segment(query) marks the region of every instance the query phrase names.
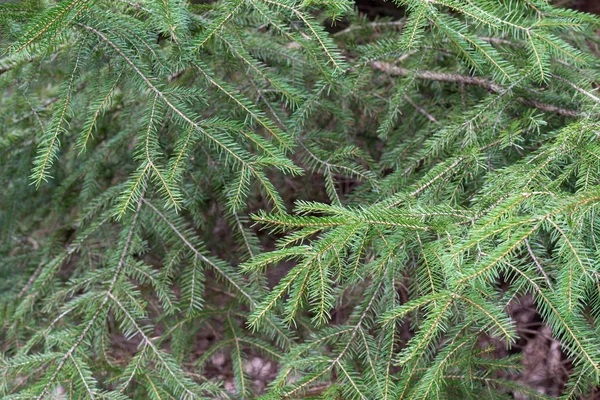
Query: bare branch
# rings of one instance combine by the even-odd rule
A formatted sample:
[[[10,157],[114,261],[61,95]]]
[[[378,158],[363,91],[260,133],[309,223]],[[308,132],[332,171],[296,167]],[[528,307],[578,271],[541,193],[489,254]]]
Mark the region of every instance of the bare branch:
[[[370,63],[371,67],[384,72],[392,76],[408,76],[413,75],[418,79],[436,81],[459,83],[479,86],[487,89],[492,92],[497,93],[503,91],[503,87],[488,80],[483,78],[457,74],[453,74],[424,70],[414,71],[389,63],[378,61]],[[576,110],[568,109],[553,105],[540,102],[536,100],[524,99],[519,98],[518,101],[523,104],[544,111],[558,114],[562,116],[573,117],[581,116],[583,112]]]

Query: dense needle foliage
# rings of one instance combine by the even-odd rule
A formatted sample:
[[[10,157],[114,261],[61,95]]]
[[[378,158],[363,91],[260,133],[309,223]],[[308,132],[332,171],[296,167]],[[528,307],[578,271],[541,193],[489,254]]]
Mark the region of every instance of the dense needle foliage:
[[[553,6],[544,0],[396,0],[406,16],[398,21],[361,19],[350,0],[227,0],[198,4],[177,0],[21,0],[0,3],[0,396],[5,399],[88,398],[127,399],[264,398],[391,399],[545,397],[509,378],[522,364],[518,355],[496,358],[494,350],[511,347],[519,337],[506,307],[524,295],[532,295],[540,315],[560,343],[570,366],[564,398],[579,398],[598,385],[600,373],[600,223],[600,135],[596,17]],[[257,389],[245,368],[249,354],[273,360],[279,371],[265,391]],[[236,385],[229,387],[205,368],[217,353],[229,358]],[[209,328],[217,339],[198,353],[199,334]]]

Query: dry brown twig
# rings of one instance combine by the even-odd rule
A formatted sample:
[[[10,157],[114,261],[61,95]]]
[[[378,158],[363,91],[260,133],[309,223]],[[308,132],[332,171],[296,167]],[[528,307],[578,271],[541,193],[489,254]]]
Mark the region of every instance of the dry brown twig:
[[[465,75],[445,73],[425,70],[414,71],[390,63],[379,61],[370,62],[370,66],[375,69],[386,73],[392,76],[408,76],[413,75],[418,79],[433,81],[449,82],[466,84],[480,86],[492,92],[497,93],[502,92],[505,88],[488,80],[483,78]],[[562,116],[573,117],[581,116],[582,112],[578,110],[568,109],[554,105],[540,102],[536,100],[527,99],[519,97],[518,101],[523,104],[548,112],[555,113]]]

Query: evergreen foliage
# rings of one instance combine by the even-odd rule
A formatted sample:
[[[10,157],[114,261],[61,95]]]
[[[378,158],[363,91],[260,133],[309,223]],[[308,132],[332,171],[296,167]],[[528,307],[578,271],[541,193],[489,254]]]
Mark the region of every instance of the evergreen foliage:
[[[563,398],[579,398],[600,383],[600,221],[600,138],[597,17],[550,5],[546,0],[395,0],[406,12],[401,21],[368,21],[356,15],[351,0],[222,0],[194,5],[183,0],[25,0],[0,4],[0,128],[0,395],[5,399],[174,399],[319,397],[331,399],[509,399],[516,393],[534,399],[546,397],[505,377],[522,366],[519,357],[493,358],[494,347],[481,346],[484,335],[497,347],[510,347],[518,338],[506,305],[528,292],[573,365]],[[280,370],[264,394],[258,392],[244,367],[249,354],[260,354],[278,364]],[[211,357],[221,352],[230,354],[236,393],[204,372]],[[203,354],[193,352],[200,330],[212,328],[218,340]],[[350,20],[349,27],[330,34],[324,21]]]

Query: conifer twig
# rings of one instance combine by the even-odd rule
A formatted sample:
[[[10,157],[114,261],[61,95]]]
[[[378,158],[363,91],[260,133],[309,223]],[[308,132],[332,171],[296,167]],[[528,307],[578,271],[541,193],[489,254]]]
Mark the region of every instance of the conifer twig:
[[[497,93],[503,91],[503,87],[488,80],[483,78],[457,74],[452,74],[433,71],[423,70],[416,71],[407,69],[390,63],[378,61],[369,63],[373,68],[384,72],[392,76],[409,76],[413,75],[418,79],[436,81],[459,83],[480,86],[492,92]],[[519,98],[518,101],[524,104],[544,111],[558,114],[562,116],[573,117],[581,116],[581,111],[568,109],[553,105],[540,102],[536,100]]]
[[[104,310],[110,298],[125,265],[127,255],[133,239],[133,235],[136,228],[146,189],[145,187],[142,191],[136,207],[136,210],[125,240],[124,246],[114,273],[103,299],[75,342],[60,360],[55,370],[40,394],[36,399],[40,400],[44,399],[66,362],[72,355],[86,338],[89,332]]]

